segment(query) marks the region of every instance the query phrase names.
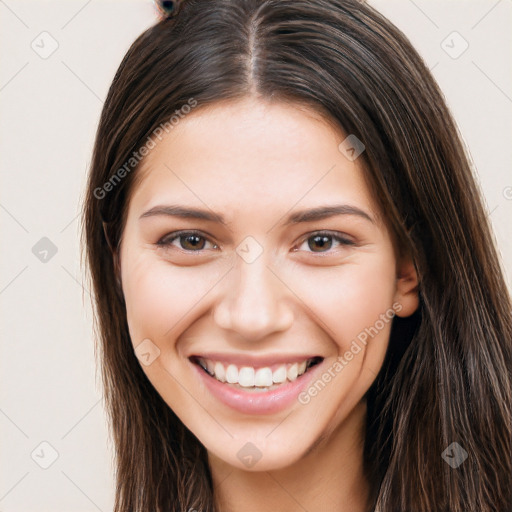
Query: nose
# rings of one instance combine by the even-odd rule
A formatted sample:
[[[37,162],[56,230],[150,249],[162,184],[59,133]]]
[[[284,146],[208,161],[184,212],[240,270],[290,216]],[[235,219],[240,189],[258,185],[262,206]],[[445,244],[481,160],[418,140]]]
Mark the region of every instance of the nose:
[[[293,324],[294,316],[288,299],[292,294],[287,287],[271,269],[267,267],[267,262],[262,255],[255,262],[248,263],[239,257],[230,273],[229,279],[225,280],[220,297],[213,312],[214,321],[221,328],[238,334],[247,341],[255,341],[263,339],[273,333],[287,330]]]

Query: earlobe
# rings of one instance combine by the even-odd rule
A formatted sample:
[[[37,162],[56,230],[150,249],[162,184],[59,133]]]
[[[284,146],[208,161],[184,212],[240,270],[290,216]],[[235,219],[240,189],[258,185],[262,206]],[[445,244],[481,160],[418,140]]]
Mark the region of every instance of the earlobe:
[[[399,303],[401,306],[400,310],[397,309],[396,314],[401,317],[407,317],[413,314],[419,307],[419,285],[418,278],[415,266],[412,260],[408,259],[400,264],[397,269],[397,287],[395,297],[395,301]]]

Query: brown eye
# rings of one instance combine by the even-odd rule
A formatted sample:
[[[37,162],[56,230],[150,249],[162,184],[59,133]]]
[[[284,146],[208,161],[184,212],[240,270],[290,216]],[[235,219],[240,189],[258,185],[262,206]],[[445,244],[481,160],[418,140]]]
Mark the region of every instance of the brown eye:
[[[200,249],[204,248],[205,243],[205,239],[199,235],[193,234],[178,237],[181,241],[181,248],[187,250],[191,250]]]
[[[207,238],[196,232],[181,232],[169,235],[168,235],[160,240],[156,245],[168,248],[166,247],[177,247],[185,251],[194,252],[199,252],[204,249],[206,244],[210,243],[214,249],[218,247],[207,240]],[[173,242],[178,241],[178,245]]]
[[[326,235],[316,235],[309,238],[308,241],[308,247],[314,252],[331,249],[332,245],[332,236]]]
[[[356,244],[352,241],[339,235],[328,232],[323,232],[319,233],[315,233],[311,235],[302,242],[301,247],[306,242],[310,252],[323,253],[328,252],[337,242],[338,246],[350,246]]]

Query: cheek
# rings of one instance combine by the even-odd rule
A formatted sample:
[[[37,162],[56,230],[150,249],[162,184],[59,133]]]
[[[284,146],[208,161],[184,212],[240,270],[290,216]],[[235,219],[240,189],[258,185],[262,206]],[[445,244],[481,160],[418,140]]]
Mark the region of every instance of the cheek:
[[[159,345],[161,340],[173,340],[183,331],[184,327],[200,316],[206,303],[205,298],[207,294],[221,278],[222,274],[200,266],[174,267],[151,253],[135,255],[133,253],[123,261],[122,272],[123,285],[129,330],[134,347],[143,340],[149,338]]]
[[[296,292],[310,311],[314,314],[313,318],[337,344],[340,352],[348,350],[352,341],[358,337],[363,340],[368,329],[375,335],[371,338],[388,339],[390,322],[389,318],[383,323],[380,315],[391,314],[391,308],[396,290],[396,282],[394,274],[394,261],[388,260],[374,256],[364,261],[328,269],[319,269],[313,272],[310,268],[301,273],[296,273],[293,281]],[[376,325],[378,334],[373,329]]]

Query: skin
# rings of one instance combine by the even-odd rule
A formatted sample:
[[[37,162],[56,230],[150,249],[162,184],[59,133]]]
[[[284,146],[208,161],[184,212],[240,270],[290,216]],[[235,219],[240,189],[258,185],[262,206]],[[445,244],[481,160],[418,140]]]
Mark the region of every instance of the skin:
[[[286,410],[270,415],[242,414],[218,401],[202,384],[187,356],[211,351],[240,354],[319,354],[325,359],[315,371],[324,373],[349,350],[354,339],[394,305],[399,316],[410,316],[418,307],[417,277],[411,260],[397,257],[389,232],[363,178],[362,158],[351,161],[337,148],[347,135],[308,109],[285,103],[270,104],[251,97],[237,102],[225,102],[193,110],[148,154],[139,170],[141,179],[131,196],[120,249],[119,265],[130,333],[134,348],[147,339],[161,352],[151,364],[141,366],[154,387],[208,451],[216,498],[222,512],[281,510],[366,511],[368,486],[361,469],[366,407],[363,397],[381,368],[392,324],[388,321],[317,395],[306,404],[296,401]],[[285,216],[296,211],[332,204],[349,204],[366,212],[374,222],[355,215],[340,215],[284,227]],[[223,214],[227,225],[206,220],[157,215],[139,218],[155,205],[188,205]],[[181,237],[162,247],[156,243],[175,231],[195,229],[202,233],[197,250]],[[250,235],[264,249],[262,254],[249,264],[235,250]],[[262,453],[261,459],[249,469],[236,455],[248,441]],[[347,246],[330,237],[326,246],[315,245],[312,234],[326,229],[355,243]]]

